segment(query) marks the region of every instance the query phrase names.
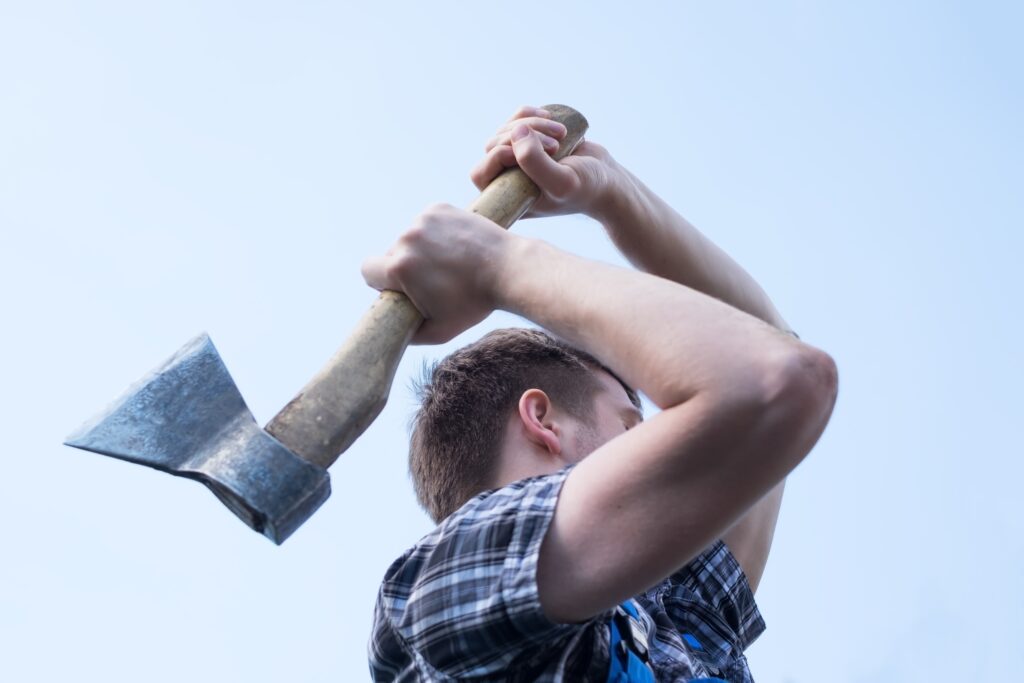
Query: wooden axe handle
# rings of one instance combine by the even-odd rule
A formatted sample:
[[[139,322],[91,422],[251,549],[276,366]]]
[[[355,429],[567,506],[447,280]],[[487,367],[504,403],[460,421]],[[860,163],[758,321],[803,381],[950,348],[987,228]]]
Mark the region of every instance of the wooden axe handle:
[[[266,431],[299,456],[324,468],[329,467],[373,421],[385,405],[398,364],[412,336],[424,319],[404,294],[393,291],[383,291],[345,343],[316,375],[266,426]],[[469,209],[507,229],[527,211],[540,194],[539,188],[518,168],[511,168],[501,174],[485,188]],[[547,105],[552,117],[567,126],[568,131],[553,158],[560,159],[571,154],[582,139],[589,124],[580,113],[565,105]]]

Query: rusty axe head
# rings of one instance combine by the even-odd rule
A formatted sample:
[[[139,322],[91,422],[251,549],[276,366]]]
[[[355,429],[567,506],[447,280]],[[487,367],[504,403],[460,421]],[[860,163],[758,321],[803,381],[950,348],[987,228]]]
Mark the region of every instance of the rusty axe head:
[[[156,370],[132,386],[108,407],[66,439],[67,445],[123,459],[202,482],[243,521],[279,545],[327,499],[331,490],[326,470],[299,457],[258,426],[209,337],[203,334],[188,343]]]

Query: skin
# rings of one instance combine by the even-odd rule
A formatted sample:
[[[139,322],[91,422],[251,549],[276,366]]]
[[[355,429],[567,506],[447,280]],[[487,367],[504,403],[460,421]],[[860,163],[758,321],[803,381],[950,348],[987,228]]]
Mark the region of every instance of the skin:
[[[582,259],[543,242],[508,233],[481,217],[444,205],[428,208],[385,255],[367,260],[362,271],[371,287],[404,291],[427,319],[413,342],[440,344],[500,309],[523,316],[598,357],[662,410],[644,423],[624,412],[629,399],[609,375],[600,372],[595,423],[585,426],[563,413],[539,389],[525,391],[508,429],[496,484],[560,470],[566,463],[577,463],[565,482],[539,557],[537,580],[542,608],[551,621],[582,622],[665,578],[719,538],[725,538],[755,587],[763,570],[785,478],[812,448],[827,424],[839,386],[835,364],[827,354],[780,331],[786,327],[763,292],[744,271],[592,142],[561,163],[550,159],[550,141],[564,134],[541,110],[523,108],[488,144],[485,158],[471,176],[483,185],[504,167],[517,162],[543,190],[536,214],[579,212],[596,218],[638,270],[628,270]]]
[[[481,191],[502,169],[521,164],[544,192],[527,217],[582,213],[600,222],[611,239],[636,268],[707,293],[784,331],[790,328],[761,287],[741,267],[616,161],[603,146],[584,140],[573,156],[556,165],[538,154],[537,140],[545,153],[554,151],[566,132],[564,126],[547,118],[545,110],[527,106],[520,108],[485,145],[485,156],[470,174],[473,182]],[[785,484],[783,480],[721,536],[742,566],[752,589],[756,592],[764,572],[779,515]]]
[[[496,488],[524,478],[554,473],[569,465],[578,463],[600,447],[643,421],[643,416],[631,402],[621,384],[606,372],[595,368],[594,373],[599,387],[593,398],[593,413],[588,420],[582,421],[559,409],[541,389],[529,389],[520,398],[516,414],[510,418],[494,478],[488,488]]]

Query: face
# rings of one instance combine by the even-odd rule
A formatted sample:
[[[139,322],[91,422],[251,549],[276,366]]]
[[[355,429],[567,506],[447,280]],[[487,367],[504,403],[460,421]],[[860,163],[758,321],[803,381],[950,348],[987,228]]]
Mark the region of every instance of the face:
[[[607,372],[600,370],[593,371],[600,382],[600,388],[594,398],[594,412],[591,425],[575,420],[571,452],[563,451],[563,457],[572,462],[578,462],[602,445],[642,422],[643,417],[639,410],[633,405],[621,384]]]

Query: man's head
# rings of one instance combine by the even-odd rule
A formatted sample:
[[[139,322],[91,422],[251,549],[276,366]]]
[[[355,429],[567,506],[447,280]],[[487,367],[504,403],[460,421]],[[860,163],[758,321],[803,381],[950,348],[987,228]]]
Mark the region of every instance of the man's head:
[[[508,442],[517,438],[555,456],[549,462],[563,465],[578,460],[610,437],[606,416],[620,409],[639,410],[640,404],[635,392],[619,382],[597,359],[541,331],[524,329],[504,329],[491,332],[480,340],[452,353],[428,370],[419,388],[421,407],[414,419],[410,453],[410,467],[418,499],[435,521],[442,520],[475,495],[498,484],[499,468],[528,476],[558,470],[531,462],[503,463],[502,456]],[[619,396],[596,403],[598,398],[614,390]],[[549,430],[553,418],[557,417],[562,429]]]

